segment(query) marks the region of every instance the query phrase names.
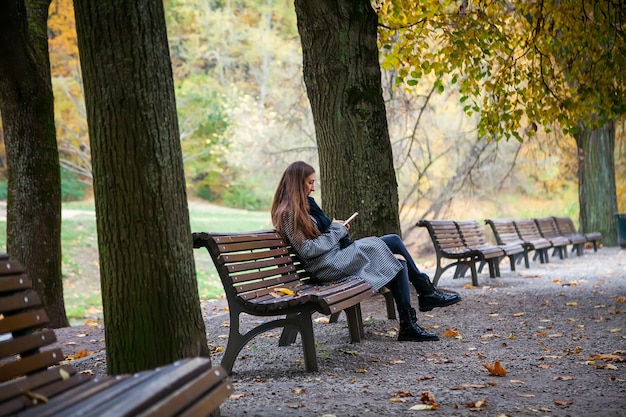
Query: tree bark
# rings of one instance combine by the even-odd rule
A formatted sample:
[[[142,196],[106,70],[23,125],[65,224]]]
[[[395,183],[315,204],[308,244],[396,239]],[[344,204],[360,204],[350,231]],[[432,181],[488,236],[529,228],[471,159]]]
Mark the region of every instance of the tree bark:
[[[0,3],[0,101],[8,170],[7,251],[25,266],[48,314],[51,327],[55,328],[68,326],[64,304],[61,263],[61,190],[60,169],[54,120],[54,103],[51,82],[47,38],[47,16],[50,0],[7,0]]]
[[[303,74],[314,119],[319,156],[322,197],[324,209],[332,218],[345,219],[354,211],[361,213],[350,230],[354,237],[400,233],[397,184],[383,98],[377,44],[377,16],[368,0],[295,0],[295,6],[303,53]]]
[[[580,227],[582,232],[601,232],[603,236],[602,244],[606,246],[617,246],[617,235],[616,220],[614,214],[617,210],[615,171],[615,126],[614,121],[610,121],[604,127],[593,130],[581,126],[575,136],[577,144],[579,161],[578,166],[580,218]]]
[[[162,0],[108,1],[76,0],[75,7],[78,40],[83,78],[93,166],[93,182],[95,195],[108,369],[111,374],[134,372],[166,364],[182,357],[209,356],[204,324],[202,320],[197,286],[171,66]]]

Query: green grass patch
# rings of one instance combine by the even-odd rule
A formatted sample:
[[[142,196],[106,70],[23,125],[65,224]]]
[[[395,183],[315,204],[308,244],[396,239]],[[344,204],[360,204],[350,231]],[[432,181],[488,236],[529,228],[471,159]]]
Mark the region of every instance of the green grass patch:
[[[98,245],[94,201],[85,201],[63,202],[62,239],[62,268],[65,304],[68,317],[72,323],[82,322],[86,318],[102,317],[102,306],[99,277]],[[191,230],[195,232],[238,232],[267,229],[271,228],[270,213],[226,208],[205,203],[191,202],[189,207]],[[220,298],[224,296],[222,285],[208,252],[203,249],[194,251],[199,295],[201,300]],[[6,252],[6,219],[1,219],[0,224],[0,251]]]

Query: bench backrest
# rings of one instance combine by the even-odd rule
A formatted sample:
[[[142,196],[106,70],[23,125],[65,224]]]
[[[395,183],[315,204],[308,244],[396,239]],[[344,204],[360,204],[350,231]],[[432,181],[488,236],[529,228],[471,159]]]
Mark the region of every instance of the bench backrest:
[[[437,252],[445,252],[457,254],[468,251],[464,244],[461,236],[455,223],[449,220],[420,220],[417,224],[422,227],[426,227],[429,232],[433,243]]]
[[[550,237],[561,236],[561,234],[553,217],[545,217],[543,218],[535,218],[534,220],[542,236],[548,238]]]
[[[566,235],[573,235],[578,233],[572,220],[568,217],[553,217],[561,234]]]
[[[519,220],[514,220],[514,224],[517,230],[520,237],[524,240],[543,239],[540,233],[536,223],[531,219],[523,219]]]
[[[454,221],[458,227],[461,236],[466,246],[471,248],[475,247],[479,247],[487,244],[487,240],[481,225],[475,220],[466,220],[462,221]]]
[[[4,382],[20,376],[28,375],[46,369],[50,366],[55,365],[64,359],[61,349],[55,349],[42,351],[41,348],[56,342],[54,331],[42,328],[48,323],[48,317],[41,305],[40,297],[32,288],[32,283],[23,266],[16,260],[5,254],[0,254],[0,382]]]
[[[303,280],[310,278],[302,268],[302,264],[291,251],[278,231],[262,231],[240,234],[194,233],[194,245],[202,244],[207,245],[228,296],[237,297],[244,301],[262,302],[266,299],[269,303],[274,297],[274,292],[279,288],[285,288],[295,290],[301,285]]]
[[[501,245],[513,243],[514,244],[523,244],[523,243],[512,220],[508,219],[486,219],[485,221],[491,228],[494,234],[497,243]]]

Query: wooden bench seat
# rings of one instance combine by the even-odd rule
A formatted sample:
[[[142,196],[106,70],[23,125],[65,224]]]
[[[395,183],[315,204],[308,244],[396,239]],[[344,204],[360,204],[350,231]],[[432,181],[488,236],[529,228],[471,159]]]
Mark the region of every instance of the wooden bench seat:
[[[602,239],[602,234],[599,232],[582,233],[578,233],[571,218],[567,217],[554,217],[558,229],[561,234],[569,238],[571,236],[578,236],[582,235],[586,241],[593,245],[594,252],[597,252],[598,246]]]
[[[315,312],[333,316],[345,310],[351,342],[360,342],[364,336],[360,305],[361,302],[377,294],[368,282],[357,280],[348,280],[328,285],[320,285],[308,274],[299,260],[276,230],[246,233],[193,233],[194,248],[206,248],[212,258],[221,279],[229,306],[230,322],[229,338],[221,364],[230,374],[239,351],[253,338],[259,334],[274,328],[283,328],[278,346],[285,346],[294,342],[299,332],[301,336],[306,371],[318,371],[312,321],[312,316]],[[241,312],[256,316],[286,316],[262,323],[245,333],[241,332],[240,318]]]
[[[183,359],[167,366],[131,375],[111,376],[94,378],[80,373],[70,364],[58,365],[64,358],[61,349],[47,347],[56,341],[54,331],[44,328],[48,321],[47,313],[42,309],[39,296],[32,288],[32,283],[21,264],[7,255],[0,253],[0,351],[0,416],[16,415],[25,417],[66,416],[208,416],[233,392],[233,386],[221,365],[212,367],[209,358]]]
[[[471,273],[472,285],[478,286],[477,270],[476,263],[484,256],[477,250],[468,248],[464,243],[457,226],[454,221],[448,220],[420,220],[416,225],[420,227],[425,227],[428,231],[434,247],[436,255],[436,269],[432,284],[437,285],[439,279],[444,272],[450,268],[455,267],[454,279],[463,276],[466,270],[470,269]]]

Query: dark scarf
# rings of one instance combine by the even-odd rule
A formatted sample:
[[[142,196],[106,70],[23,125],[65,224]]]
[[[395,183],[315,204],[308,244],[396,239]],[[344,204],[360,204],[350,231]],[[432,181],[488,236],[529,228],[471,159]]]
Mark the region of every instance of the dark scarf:
[[[312,197],[308,197],[309,205],[309,213],[315,220],[318,230],[322,233],[326,233],[328,230],[332,222],[332,220],[326,216],[322,209],[319,206]],[[348,234],[342,238],[339,242],[342,249],[348,246],[353,243]]]

